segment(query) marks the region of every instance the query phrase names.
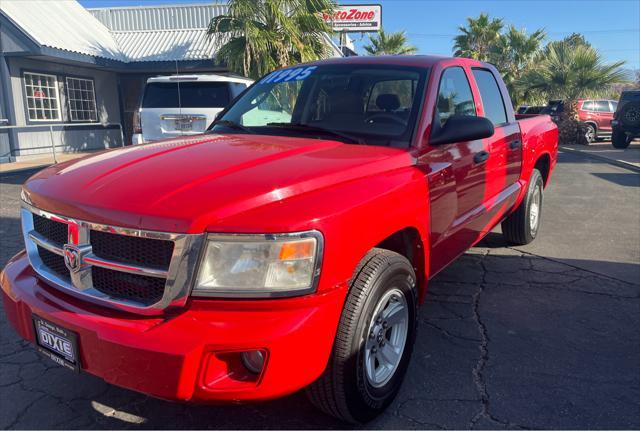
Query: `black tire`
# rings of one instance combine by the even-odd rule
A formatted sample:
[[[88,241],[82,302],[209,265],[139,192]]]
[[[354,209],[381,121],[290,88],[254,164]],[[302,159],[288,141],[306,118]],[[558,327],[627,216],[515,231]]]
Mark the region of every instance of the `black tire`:
[[[624,131],[617,129],[613,129],[611,141],[614,148],[619,149],[625,149],[629,146],[631,142],[631,138],[627,136]]]
[[[364,423],[379,415],[392,402],[400,388],[412,353],[416,333],[417,311],[416,277],[410,262],[404,257],[392,251],[374,248],[362,260],[355,271],[343,309],[331,356],[326,369],[319,379],[310,385],[306,391],[311,402],[325,413],[350,423]],[[382,387],[375,387],[369,383],[364,362],[365,344],[369,335],[369,326],[380,300],[393,291],[402,291],[408,313],[406,339],[396,370]]]
[[[527,189],[527,193],[523,200],[517,209],[502,222],[502,232],[505,239],[508,243],[516,245],[523,245],[528,244],[535,239],[540,229],[543,204],[543,190],[544,182],[541,174],[537,169],[533,169]],[[532,203],[536,190],[538,190],[539,196],[538,213],[535,226],[532,226],[531,215],[531,211]]]
[[[587,146],[597,140],[597,131],[596,127],[592,124],[588,123],[590,124],[585,124],[583,128],[584,132],[584,141]]]

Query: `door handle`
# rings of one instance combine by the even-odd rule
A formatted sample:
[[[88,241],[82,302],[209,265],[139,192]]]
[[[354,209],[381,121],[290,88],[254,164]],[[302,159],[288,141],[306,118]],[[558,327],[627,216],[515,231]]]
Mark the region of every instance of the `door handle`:
[[[489,157],[490,153],[489,153],[486,151],[481,151],[475,154],[473,159],[475,164],[481,164],[485,162]]]
[[[521,142],[520,140],[515,140],[510,142],[509,147],[512,151],[513,150],[520,148],[522,143]]]

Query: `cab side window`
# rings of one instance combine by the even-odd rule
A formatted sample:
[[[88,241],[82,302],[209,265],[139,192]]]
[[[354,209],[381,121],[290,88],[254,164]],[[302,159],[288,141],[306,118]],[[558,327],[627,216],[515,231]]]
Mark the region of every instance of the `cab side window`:
[[[475,106],[470,86],[464,71],[461,67],[452,67],[445,70],[441,76],[438,95],[436,105],[436,119],[442,127],[451,115],[456,115],[477,116]]]
[[[503,98],[495,78],[491,71],[484,69],[477,69],[473,68],[473,75],[478,86],[484,109],[485,116],[495,125],[501,125],[507,123],[506,111]]]

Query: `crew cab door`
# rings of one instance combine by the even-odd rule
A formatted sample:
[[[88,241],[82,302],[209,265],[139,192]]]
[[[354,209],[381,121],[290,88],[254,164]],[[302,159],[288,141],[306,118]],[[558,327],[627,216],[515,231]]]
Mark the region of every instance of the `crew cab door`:
[[[486,182],[483,199],[485,215],[477,219],[473,229],[482,236],[492,229],[495,225],[510,208],[515,201],[520,186],[518,182],[522,164],[522,139],[519,126],[512,111],[511,103],[507,95],[506,88],[501,89],[497,78],[492,70],[473,66],[471,75],[475,83],[472,87],[475,91],[474,95],[481,103],[477,104],[478,114],[492,121],[494,128],[494,135],[486,139],[486,143],[490,156],[486,161],[485,178]]]
[[[471,141],[431,146],[418,160],[418,165],[426,165],[430,194],[431,235],[430,240],[430,274],[435,274],[472,245],[479,233],[474,231],[475,219],[482,216],[486,182],[487,182],[486,165],[490,149],[486,140]],[[451,115],[477,115],[476,106],[467,73],[460,65],[445,68],[440,76],[433,121],[444,125]]]

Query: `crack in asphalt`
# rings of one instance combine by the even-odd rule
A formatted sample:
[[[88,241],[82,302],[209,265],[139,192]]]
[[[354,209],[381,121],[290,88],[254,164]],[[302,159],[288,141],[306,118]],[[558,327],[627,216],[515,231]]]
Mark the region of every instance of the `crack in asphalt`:
[[[490,399],[485,378],[484,372],[489,360],[489,338],[487,328],[480,315],[480,298],[486,287],[486,275],[488,272],[484,260],[479,263],[483,271],[481,282],[473,296],[473,313],[481,339],[479,345],[480,356],[475,366],[472,371],[473,380],[481,402],[481,409],[471,420],[468,427],[470,429],[474,429],[479,420],[484,418],[490,421],[510,428],[527,429],[530,428],[499,419],[490,412]]]
[[[447,330],[436,325],[427,320],[424,320],[420,323],[423,323],[437,330],[447,337],[471,342],[481,342],[481,340],[476,338],[467,337],[455,334],[452,333]],[[459,319],[454,319],[457,320]]]

